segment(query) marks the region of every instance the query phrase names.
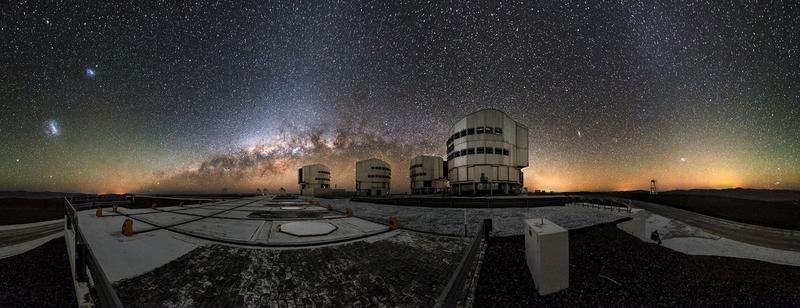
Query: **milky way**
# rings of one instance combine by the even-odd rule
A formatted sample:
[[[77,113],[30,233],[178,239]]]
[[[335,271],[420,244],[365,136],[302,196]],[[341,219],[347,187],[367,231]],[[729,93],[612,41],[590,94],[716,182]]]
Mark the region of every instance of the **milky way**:
[[[296,189],[295,168],[303,163],[320,162],[333,166],[333,184],[352,189],[354,161],[374,156],[390,161],[394,170],[393,188],[407,189],[408,160],[418,154],[444,155],[448,127],[463,115],[487,106],[501,109],[530,128],[530,167],[524,170],[528,189],[567,190],[645,189],[653,177],[665,188],[725,187],[800,188],[800,8],[796,2],[773,3],[701,1],[673,4],[659,1],[573,4],[440,1],[423,4],[401,1],[347,2],[180,3],[17,1],[0,4],[0,190],[59,190],[100,192],[219,191],[250,191],[260,187]],[[42,128],[42,124],[56,118],[58,133]]]

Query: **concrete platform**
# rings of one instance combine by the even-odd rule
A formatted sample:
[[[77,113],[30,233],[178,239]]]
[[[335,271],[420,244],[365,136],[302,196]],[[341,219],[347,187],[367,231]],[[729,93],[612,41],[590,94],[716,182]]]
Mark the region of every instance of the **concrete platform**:
[[[332,242],[339,242],[354,238],[360,238],[369,235],[382,233],[388,230],[387,226],[376,224],[359,218],[352,217],[345,218],[321,220],[311,221],[314,222],[329,222],[337,228],[333,233],[315,236],[306,236],[300,237],[280,232],[279,228],[282,224],[291,223],[291,221],[280,221],[274,222],[270,225],[271,230],[267,231],[262,230],[262,234],[268,234],[268,237],[259,237],[254,240],[271,245],[288,245],[297,243],[310,244],[322,244]]]
[[[389,231],[387,226],[356,218],[347,218],[338,213],[302,200],[271,200],[270,196],[253,197],[180,207],[175,206],[140,209],[118,208],[118,214],[109,209],[104,209],[104,217],[95,217],[95,210],[78,212],[78,224],[111,281],[133,277],[165,264],[200,246],[217,243],[238,246],[248,246],[268,248],[305,247],[312,245],[334,245],[358,239],[367,239]],[[307,234],[300,236],[279,232],[280,225],[299,221],[330,225],[335,230],[322,234]],[[251,213],[264,211],[282,215],[304,215],[311,212],[322,217],[304,218],[258,218],[248,217]],[[121,234],[122,223],[128,218],[134,220],[134,236],[125,236]]]
[[[337,229],[337,227],[330,223],[326,222],[316,222],[312,221],[310,222],[293,222],[280,225],[279,229],[281,232],[295,236],[321,236],[329,234]]]
[[[94,211],[83,211],[78,213],[78,223],[88,243],[104,270],[110,281],[114,282],[126,278],[130,278],[146,272],[165,264],[181,256],[202,244],[177,234],[166,230],[153,231],[128,237],[121,235],[121,227],[126,217],[120,216],[95,217]],[[134,229],[150,229],[156,226],[138,222],[134,222]]]

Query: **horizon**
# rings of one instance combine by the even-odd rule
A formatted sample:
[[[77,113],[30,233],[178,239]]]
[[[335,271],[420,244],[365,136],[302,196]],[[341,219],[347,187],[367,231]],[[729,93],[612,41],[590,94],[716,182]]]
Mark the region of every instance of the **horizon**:
[[[170,191],[152,193],[144,192],[105,193],[72,191],[37,191],[17,190],[13,191],[5,190],[0,190],[0,194],[11,194],[15,193],[36,194],[73,194],[77,195],[81,194],[90,195],[227,195],[248,195],[257,194],[253,191],[238,191],[216,192],[202,192]],[[749,190],[760,191],[772,191],[795,192],[800,192],[800,189],[770,189],[758,188],[736,187],[728,188],[700,188],[682,189],[660,190],[659,193],[671,193],[689,191],[745,191]],[[636,189],[632,190],[604,191],[540,191],[538,192],[530,191],[531,193],[552,194],[577,194],[616,193],[643,192],[649,192],[649,189]],[[280,187],[275,190],[269,190],[266,192],[272,194],[278,192]],[[294,191],[286,189],[287,193],[296,194],[300,191]]]

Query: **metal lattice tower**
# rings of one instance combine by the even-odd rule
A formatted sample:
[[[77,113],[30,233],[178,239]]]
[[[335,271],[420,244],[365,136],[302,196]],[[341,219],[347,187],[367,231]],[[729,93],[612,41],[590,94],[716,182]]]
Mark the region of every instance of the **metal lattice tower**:
[[[659,193],[658,192],[656,184],[656,180],[654,179],[653,178],[650,182],[650,193],[651,195],[655,195]]]

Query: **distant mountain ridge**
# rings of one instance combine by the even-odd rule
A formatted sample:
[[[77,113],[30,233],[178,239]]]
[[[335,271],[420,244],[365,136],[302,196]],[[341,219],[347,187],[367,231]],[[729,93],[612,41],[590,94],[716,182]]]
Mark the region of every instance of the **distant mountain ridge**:
[[[0,198],[24,198],[29,199],[52,198],[60,198],[70,196],[93,196],[96,194],[78,193],[52,192],[48,191],[39,192],[19,191],[0,191]]]

